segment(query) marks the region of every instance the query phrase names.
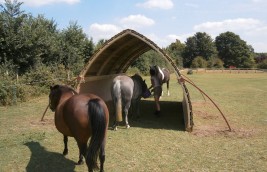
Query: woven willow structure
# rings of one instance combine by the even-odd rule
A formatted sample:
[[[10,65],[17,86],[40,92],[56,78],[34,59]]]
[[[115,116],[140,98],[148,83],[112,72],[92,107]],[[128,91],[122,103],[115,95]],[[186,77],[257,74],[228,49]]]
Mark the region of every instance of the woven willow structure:
[[[80,74],[80,78],[84,79],[78,83],[77,90],[78,92],[83,93],[91,92],[96,94],[103,98],[106,102],[111,100],[110,92],[110,88],[112,80],[116,75],[120,74],[125,73],[131,64],[141,55],[149,50],[153,50],[159,53],[164,59],[170,63],[174,70],[178,81],[182,78],[182,76],[178,68],[169,56],[160,48],[153,42],[147,38],[143,35],[133,30],[127,29],[117,34],[107,41],[105,43],[90,59]],[[184,116],[185,130],[191,132],[193,129],[193,118],[192,105],[190,99],[189,92],[184,82],[180,82],[180,84],[176,84],[182,86],[183,94],[183,112]]]

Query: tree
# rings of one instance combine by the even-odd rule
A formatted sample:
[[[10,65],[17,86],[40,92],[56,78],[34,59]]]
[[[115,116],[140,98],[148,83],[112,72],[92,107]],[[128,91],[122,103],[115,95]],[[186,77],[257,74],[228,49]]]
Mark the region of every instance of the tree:
[[[94,46],[93,39],[91,38],[89,39],[85,39],[84,41],[84,45],[82,50],[84,55],[84,62],[87,63],[90,58],[94,53],[95,49],[95,44]]]
[[[195,57],[200,56],[204,58],[207,61],[213,56],[217,53],[216,50],[216,48],[212,39],[209,35],[204,32],[197,32],[194,36],[187,38],[186,44],[183,55],[183,59],[184,67],[190,67],[190,66],[192,62]]]
[[[84,63],[93,52],[93,45],[87,37],[83,32],[82,28],[76,23],[78,22],[71,22],[68,28],[63,30],[61,34],[61,63],[63,63],[67,69],[69,69],[75,75],[79,74],[81,68],[82,69],[84,65]]]
[[[224,63],[223,62],[220,58],[216,57],[212,58],[208,61],[207,67],[212,68],[223,68]]]
[[[1,27],[0,41],[1,47],[0,51],[1,63],[8,61],[13,63],[13,61],[15,65],[24,67],[26,63],[28,63],[23,57],[23,55],[22,44],[21,44],[19,31],[24,22],[27,17],[27,15],[20,8],[20,6],[24,3],[18,2],[17,1],[17,0],[12,1],[10,0],[5,0],[4,4],[0,4],[1,14],[1,23],[0,29]]]
[[[258,68],[263,69],[267,69],[267,59],[264,60],[258,64]]]
[[[103,46],[107,40],[103,39],[101,39],[96,43],[95,48],[95,52]]]
[[[133,68],[138,68],[141,73],[146,75],[149,74],[149,70],[151,65],[157,65],[161,67],[164,67],[169,68],[168,63],[159,55],[160,54],[153,50],[151,50],[143,54],[132,63],[130,67]]]
[[[207,61],[203,58],[204,57],[198,56],[195,58],[194,59],[192,62],[191,67],[194,68],[206,68],[207,66]]]
[[[6,0],[5,4],[0,6],[2,9],[1,14],[1,18],[4,20],[1,20],[1,39],[0,43],[1,45],[0,58],[1,62],[8,61],[12,62],[18,68],[20,73],[24,74],[27,70],[31,70],[35,65],[39,65],[41,63],[54,63],[59,55],[58,56],[59,49],[58,51],[59,44],[58,33],[55,22],[52,20],[45,19],[42,15],[38,15],[36,19],[30,14],[26,14],[19,9],[22,4],[16,1],[12,1]]]
[[[165,48],[165,50],[173,59],[178,67],[183,67],[183,63],[182,54],[183,53],[185,48],[185,44],[181,43],[180,40],[177,39],[174,43],[172,43],[168,46]]]
[[[255,62],[252,55],[252,50],[251,46],[248,46],[245,41],[244,41],[237,35],[231,32],[225,32],[216,37],[215,42],[218,52],[219,57],[224,61],[224,63],[225,67],[234,66],[241,68],[248,68],[253,67]]]
[[[54,20],[50,20],[46,19],[43,15],[39,15],[35,18],[32,16],[30,14],[27,20],[25,20],[24,24],[20,29],[19,34],[20,32],[20,38],[21,42],[23,45],[22,47],[24,51],[23,50],[24,57],[22,57],[28,61],[27,68],[31,67],[30,66],[34,67],[35,65],[39,65],[40,63],[49,64],[54,64],[58,62],[59,60],[59,50],[60,45],[59,36],[59,32],[56,27],[58,27],[57,26]]]

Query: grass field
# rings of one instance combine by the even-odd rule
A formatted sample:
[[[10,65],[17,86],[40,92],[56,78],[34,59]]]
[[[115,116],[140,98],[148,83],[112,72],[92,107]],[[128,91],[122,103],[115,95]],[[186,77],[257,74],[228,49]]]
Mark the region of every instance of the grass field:
[[[188,76],[215,101],[224,113],[234,131],[229,132],[226,124],[216,108],[206,98],[206,102],[196,89],[187,84],[193,104],[194,120],[195,125],[192,134],[184,131],[181,105],[182,97],[181,89],[173,75],[171,79],[171,97],[164,96],[161,100],[162,116],[158,118],[153,116],[154,106],[152,99],[143,100],[141,107],[141,118],[137,120],[130,120],[131,128],[127,130],[122,124],[117,131],[109,130],[106,151],[105,171],[110,172],[143,171],[147,172],[202,171],[267,171],[267,73],[246,74],[223,74],[199,73]],[[65,158],[62,154],[63,148],[63,137],[55,128],[53,120],[53,113],[49,110],[45,117],[45,122],[39,122],[48,102],[48,97],[44,96],[21,104],[10,107],[0,107],[0,172],[16,172],[27,171],[31,172],[76,171],[87,171],[86,165],[76,166],[78,158],[78,149],[73,138],[69,138],[69,153]]]

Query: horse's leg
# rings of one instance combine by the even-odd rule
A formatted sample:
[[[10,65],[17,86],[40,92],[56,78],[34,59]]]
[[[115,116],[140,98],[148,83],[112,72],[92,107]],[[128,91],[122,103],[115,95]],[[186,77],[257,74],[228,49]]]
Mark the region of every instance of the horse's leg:
[[[118,112],[120,115],[121,111],[121,104],[122,106],[121,101],[121,97],[116,97],[112,94],[113,103],[114,107],[114,118],[115,116],[114,121],[112,128],[113,130],[117,131],[117,124],[118,126],[117,118]]]
[[[128,101],[128,104],[127,102],[124,108],[125,119],[126,127],[127,129],[131,127],[130,126],[128,122],[128,111],[130,107],[131,103],[131,101]]]
[[[161,98],[161,96],[164,96],[163,86],[162,86],[162,92],[160,97]],[[163,84],[162,84],[163,85]]]
[[[135,111],[136,107],[135,104],[135,100],[131,100],[131,104],[129,109],[128,112],[129,116],[131,119],[135,119],[136,115],[135,117]]]
[[[112,127],[113,129],[113,130],[117,131],[117,122],[115,117],[115,119]]]
[[[139,99],[135,101],[136,106],[135,104],[136,108],[136,118],[140,118],[140,101],[142,100]]]
[[[116,118],[117,109],[115,108],[114,115],[115,119],[114,117],[114,120],[112,128],[113,130],[117,131],[117,126],[118,124]],[[116,107],[116,103],[114,101],[114,106]]]
[[[130,119],[134,119],[135,115],[134,112],[135,106],[133,100],[131,103],[130,109],[129,107],[128,114]]]
[[[167,95],[170,96],[169,87],[169,79],[166,84],[167,84]]]
[[[102,144],[101,144],[99,156],[100,162],[100,172],[104,172],[104,168],[105,156],[105,142],[104,140]]]
[[[86,143],[79,143],[77,140],[77,142],[79,149],[79,158],[78,165],[84,164],[83,163],[83,157],[87,156],[86,155],[86,151],[87,145]]]
[[[63,154],[64,156],[68,154],[68,146],[67,145],[68,141],[68,137],[64,135],[64,149]]]

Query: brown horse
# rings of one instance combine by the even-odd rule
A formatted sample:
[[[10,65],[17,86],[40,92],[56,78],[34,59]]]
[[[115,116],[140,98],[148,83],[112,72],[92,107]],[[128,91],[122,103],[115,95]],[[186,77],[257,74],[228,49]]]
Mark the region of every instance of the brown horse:
[[[83,164],[83,155],[86,159],[86,163],[90,172],[91,172],[96,168],[98,168],[97,163],[98,155],[100,160],[100,171],[104,171],[105,152],[106,134],[108,126],[109,118],[109,112],[107,107],[105,103],[102,99],[95,95],[91,94],[79,94],[71,88],[67,86],[57,85],[50,87],[49,101],[50,109],[55,112],[55,125],[58,131],[62,133],[64,137],[64,148],[63,155],[66,155],[68,152],[68,148],[67,144],[68,140],[68,136],[74,137],[77,142],[79,149],[79,159],[78,164]],[[87,149],[87,142],[91,136],[89,146]]]

